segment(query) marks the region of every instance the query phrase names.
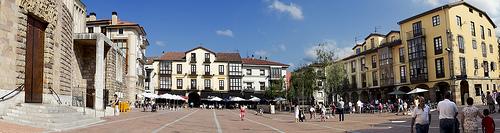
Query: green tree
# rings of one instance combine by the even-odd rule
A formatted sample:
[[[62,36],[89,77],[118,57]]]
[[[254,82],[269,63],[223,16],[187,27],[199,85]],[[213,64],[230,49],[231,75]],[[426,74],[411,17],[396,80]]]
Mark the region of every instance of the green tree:
[[[335,60],[338,60],[338,56],[336,53],[336,49],[333,48],[325,43],[319,43],[315,50],[317,63],[322,65],[324,69],[326,80],[324,83],[325,83],[325,90],[324,90],[327,95],[330,102],[335,101],[337,96],[345,91],[343,88],[345,88],[346,74],[342,63]]]
[[[317,90],[318,88],[315,83],[316,81],[316,76],[317,76],[313,68],[306,66],[302,66],[293,72],[292,75],[291,81],[292,83],[291,90],[288,94],[288,98],[293,98],[295,102],[302,102],[299,100],[305,100],[305,102],[309,103],[311,102],[314,90]],[[301,103],[299,104],[303,104],[305,103]]]

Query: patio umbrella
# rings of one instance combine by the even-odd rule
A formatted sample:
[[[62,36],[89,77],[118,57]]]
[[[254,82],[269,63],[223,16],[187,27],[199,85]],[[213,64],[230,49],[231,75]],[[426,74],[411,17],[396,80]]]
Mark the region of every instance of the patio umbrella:
[[[142,93],[143,96],[147,98],[156,98],[159,96],[157,94],[151,93]]]
[[[257,97],[253,97],[249,99],[249,101],[258,102],[262,99],[259,98]]]
[[[408,94],[414,94],[418,93],[427,92],[428,90],[420,88],[417,88],[407,93]]]
[[[214,97],[210,99],[207,100],[210,101],[220,101],[224,100],[218,97]]]
[[[401,95],[408,94],[399,90],[396,90],[387,94],[394,95]]]
[[[286,101],[286,99],[281,97],[278,97],[273,100],[274,101]]]
[[[233,97],[229,99],[231,100],[229,101],[244,101],[246,100],[240,97]]]

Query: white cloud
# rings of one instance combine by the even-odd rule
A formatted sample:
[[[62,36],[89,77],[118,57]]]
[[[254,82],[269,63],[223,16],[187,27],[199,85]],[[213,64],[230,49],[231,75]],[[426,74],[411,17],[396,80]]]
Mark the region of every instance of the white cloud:
[[[292,18],[292,19],[299,20],[303,20],[304,18],[303,13],[301,7],[293,3],[288,4],[288,5],[278,0],[274,0],[270,6],[269,4],[269,8],[273,10],[277,11],[281,13],[285,13],[289,14]]]
[[[476,7],[486,12],[489,16],[493,20],[495,24],[500,24],[500,0],[468,0],[465,2],[467,2]],[[436,7],[439,6],[452,2],[456,2],[458,0],[412,0],[414,4],[415,3],[422,3],[426,6]],[[497,33],[500,33],[500,29],[499,30],[498,28]]]
[[[263,57],[263,58],[268,56],[269,54],[269,52],[265,50],[257,50],[259,51],[255,51],[254,53],[257,57],[261,56],[259,57]]]
[[[166,44],[164,41],[155,41],[154,43],[155,45],[163,47],[167,45]]]
[[[287,50],[286,45],[282,44],[279,44],[278,46],[279,50],[284,51],[286,51]]]
[[[228,29],[224,30],[218,30],[217,29],[216,34],[222,36],[233,37],[234,36],[232,30]]]
[[[341,59],[348,56],[353,54],[351,47],[339,47],[335,41],[331,40],[326,40],[322,42],[327,50],[333,50],[335,54],[335,56],[339,59]],[[315,60],[317,56],[316,55],[316,49],[321,48],[316,43],[309,48],[305,50],[305,56],[304,60],[309,63]]]

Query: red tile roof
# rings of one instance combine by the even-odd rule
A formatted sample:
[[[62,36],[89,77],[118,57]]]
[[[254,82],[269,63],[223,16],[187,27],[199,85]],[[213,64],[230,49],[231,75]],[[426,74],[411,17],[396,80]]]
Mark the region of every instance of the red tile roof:
[[[229,61],[234,62],[232,61],[236,62],[240,62],[242,61],[241,57],[239,53],[216,53],[216,60],[214,61],[223,62],[231,62]]]
[[[167,60],[178,61],[185,60],[185,53],[183,52],[168,52],[164,54],[157,60]]]
[[[247,58],[243,58],[242,60],[243,64],[247,64],[260,65],[271,65],[280,66],[284,66],[288,67],[290,65],[279,63],[280,62],[276,62],[265,60],[259,59]]]

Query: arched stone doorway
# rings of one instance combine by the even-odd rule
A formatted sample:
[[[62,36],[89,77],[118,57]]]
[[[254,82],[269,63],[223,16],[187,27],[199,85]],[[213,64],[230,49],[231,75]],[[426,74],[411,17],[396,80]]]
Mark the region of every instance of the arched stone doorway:
[[[369,102],[369,93],[366,91],[362,91],[360,95],[360,100],[363,102]]]
[[[200,107],[199,106],[201,101],[200,96],[197,92],[192,92],[188,94],[188,102],[191,107]],[[191,106],[191,103],[193,103],[193,105]]]
[[[469,89],[469,85],[467,81],[466,80],[462,80],[460,83],[460,93],[461,101],[461,105],[465,105],[465,99],[469,97],[470,96]]]
[[[450,87],[449,83],[445,82],[438,82],[440,83],[436,83],[434,86],[436,93],[435,91],[436,102],[440,101],[444,99],[444,96],[445,92],[449,92],[450,91]],[[452,100],[454,99],[449,99]]]
[[[351,95],[351,99],[350,99],[352,103],[356,103],[359,99],[359,96],[357,92],[353,92]]]

